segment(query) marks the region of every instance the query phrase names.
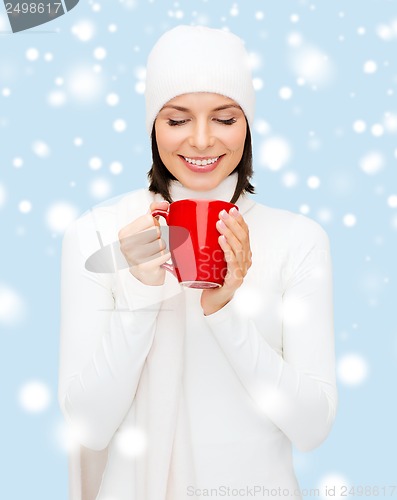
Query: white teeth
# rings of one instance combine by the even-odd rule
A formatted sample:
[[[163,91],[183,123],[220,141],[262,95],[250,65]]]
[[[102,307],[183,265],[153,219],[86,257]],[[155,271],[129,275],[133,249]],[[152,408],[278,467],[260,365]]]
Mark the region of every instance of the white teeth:
[[[188,163],[199,166],[204,166],[215,163],[219,158],[220,157],[217,157],[212,159],[196,160],[185,157],[184,158]]]

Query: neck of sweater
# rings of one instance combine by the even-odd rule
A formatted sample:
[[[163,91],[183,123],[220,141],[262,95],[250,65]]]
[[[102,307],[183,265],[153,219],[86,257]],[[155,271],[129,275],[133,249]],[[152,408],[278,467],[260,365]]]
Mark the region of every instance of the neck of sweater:
[[[218,186],[211,190],[207,191],[197,191],[186,187],[176,180],[171,181],[169,190],[172,200],[176,201],[184,199],[216,199],[230,202],[233,196],[237,183],[239,173],[235,172],[224,179]]]
[[[178,201],[184,199],[212,199],[221,200],[229,202],[232,198],[238,181],[238,173],[235,172],[224,179],[218,186],[211,190],[207,191],[198,191],[191,189],[189,189],[176,180],[170,181],[169,190],[170,194],[173,201]],[[235,203],[239,209],[243,215],[255,205],[254,200],[246,194],[242,194]],[[154,201],[161,201],[165,199],[158,193],[150,195],[149,202]]]

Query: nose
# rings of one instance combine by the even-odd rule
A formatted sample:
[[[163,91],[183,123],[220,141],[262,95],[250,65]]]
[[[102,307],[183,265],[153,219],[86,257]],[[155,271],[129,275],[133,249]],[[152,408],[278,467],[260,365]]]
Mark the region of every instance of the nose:
[[[198,150],[203,151],[214,145],[215,137],[213,136],[211,127],[207,120],[198,120],[194,125],[192,129],[191,134],[189,138],[189,145],[197,149]]]

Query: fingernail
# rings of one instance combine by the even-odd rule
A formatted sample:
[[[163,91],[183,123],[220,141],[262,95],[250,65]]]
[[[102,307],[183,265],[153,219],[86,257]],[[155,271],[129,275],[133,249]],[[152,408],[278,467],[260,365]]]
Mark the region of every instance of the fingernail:
[[[222,219],[226,219],[230,216],[229,215],[226,211],[227,210],[223,210],[220,212],[220,216]]]
[[[236,207],[233,207],[230,211],[229,213],[234,217],[236,218],[237,216],[238,218],[239,212]]]

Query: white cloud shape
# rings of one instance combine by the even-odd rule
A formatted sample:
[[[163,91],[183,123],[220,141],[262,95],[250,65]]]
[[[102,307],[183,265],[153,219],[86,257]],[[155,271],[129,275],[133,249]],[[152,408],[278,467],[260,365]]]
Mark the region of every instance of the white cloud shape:
[[[24,301],[21,297],[15,290],[4,284],[0,284],[0,325],[8,326],[12,326],[16,325],[25,317],[26,309]]]
[[[77,218],[78,214],[78,209],[73,205],[69,203],[65,202],[57,202],[50,206],[47,210],[45,217],[46,223],[50,230],[59,233],[63,233],[72,222]]]
[[[345,487],[349,488],[349,482],[343,475],[336,473],[329,473],[321,478],[318,485],[318,489],[320,490],[320,497],[324,500],[328,500],[331,498],[334,500],[342,500],[346,498]]]
[[[0,208],[2,208],[6,202],[7,200],[7,193],[5,188],[1,183],[0,185]]]
[[[384,41],[391,41],[397,38],[397,18],[396,18],[387,23],[382,23],[377,25],[376,29],[376,33],[378,37]]]
[[[330,57],[325,52],[314,46],[301,41],[298,43],[292,44],[289,57],[290,68],[298,78],[302,78],[309,84],[317,86],[324,86],[331,83],[336,73],[336,69],[334,64]]]
[[[50,391],[46,383],[37,380],[33,380],[26,383],[21,387],[19,391],[18,396],[19,403],[24,410],[30,413],[39,413],[44,411],[48,408],[51,398]]]
[[[273,136],[265,140],[262,144],[260,148],[259,155],[259,161],[261,165],[273,171],[277,171],[281,169],[289,160],[291,156],[291,148],[287,140],[282,137]]]
[[[48,145],[48,144],[41,140],[37,140],[32,143],[32,149],[34,153],[37,156],[41,158],[47,158],[50,154],[50,149]]]
[[[107,179],[103,178],[100,178],[93,180],[90,185],[89,188],[90,193],[94,198],[101,199],[105,198],[109,196],[112,190],[112,187],[110,183]]]
[[[377,151],[372,151],[363,156],[360,160],[359,165],[362,171],[368,175],[374,175],[378,173],[383,167],[385,162],[384,159],[383,154]]]
[[[92,39],[95,33],[95,25],[91,21],[87,20],[81,20],[75,24],[71,27],[71,31],[73,35],[81,41],[86,42]]]
[[[346,354],[341,357],[338,362],[337,367],[338,378],[343,384],[351,386],[356,386],[362,384],[366,379],[368,375],[368,366],[367,362],[363,356],[359,354],[355,353]]]
[[[84,103],[89,103],[98,99],[103,91],[104,85],[103,78],[100,74],[95,72],[90,66],[79,65],[71,69],[65,79],[66,88],[71,96],[78,101]]]

